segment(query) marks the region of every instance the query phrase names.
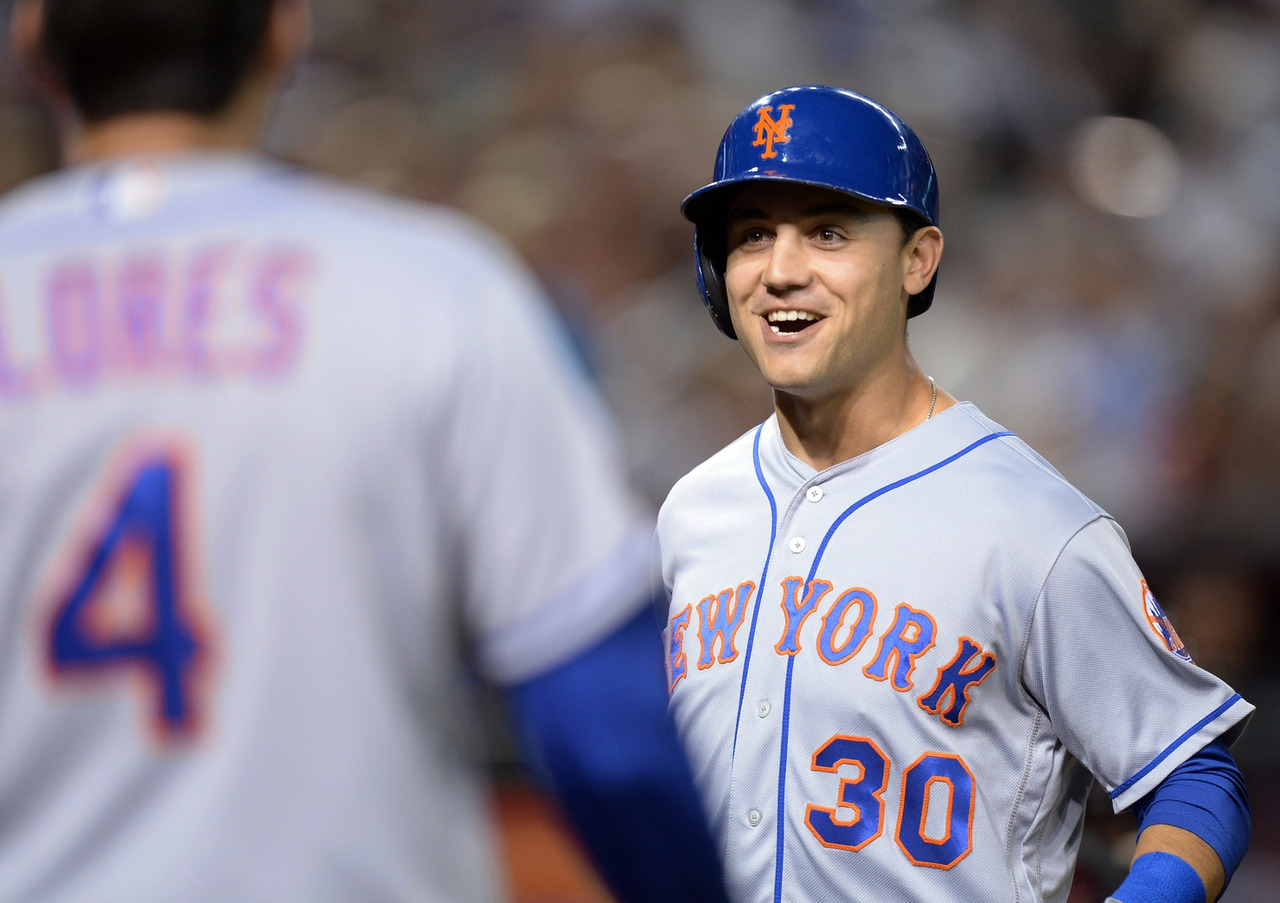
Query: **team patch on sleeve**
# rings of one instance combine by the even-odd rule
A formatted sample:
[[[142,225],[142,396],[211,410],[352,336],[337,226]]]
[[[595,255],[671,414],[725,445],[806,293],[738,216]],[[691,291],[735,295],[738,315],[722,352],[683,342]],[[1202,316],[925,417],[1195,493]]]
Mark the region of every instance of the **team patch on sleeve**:
[[[1145,614],[1148,624],[1157,635],[1167,650],[1186,661],[1191,661],[1191,657],[1185,645],[1179,637],[1168,617],[1160,606],[1144,579],[1141,586]]]

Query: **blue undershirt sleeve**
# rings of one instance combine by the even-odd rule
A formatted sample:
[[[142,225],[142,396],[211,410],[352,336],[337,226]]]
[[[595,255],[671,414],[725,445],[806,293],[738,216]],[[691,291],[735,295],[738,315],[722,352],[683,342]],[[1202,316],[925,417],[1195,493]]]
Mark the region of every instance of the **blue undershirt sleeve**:
[[[1250,813],[1248,795],[1240,772],[1224,740],[1220,738],[1207,745],[1179,766],[1153,790],[1134,805],[1140,833],[1147,825],[1166,824],[1185,829],[1201,838],[1214,849],[1223,865],[1228,883],[1247,850],[1250,830]]]
[[[626,625],[567,663],[507,691],[514,722],[535,773],[548,784],[593,857],[604,878],[622,902],[717,903],[726,899],[719,865],[687,763],[668,715],[660,633],[647,608]]]

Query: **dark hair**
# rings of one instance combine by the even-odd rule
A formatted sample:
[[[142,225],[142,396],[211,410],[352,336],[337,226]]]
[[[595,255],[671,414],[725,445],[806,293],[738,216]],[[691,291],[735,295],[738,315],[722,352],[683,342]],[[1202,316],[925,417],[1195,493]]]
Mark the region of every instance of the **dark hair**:
[[[903,245],[910,241],[917,231],[928,226],[929,222],[925,217],[913,210],[905,208],[893,208],[893,212],[899,224],[903,234]]]
[[[70,94],[82,117],[91,122],[139,112],[178,111],[208,116],[220,112],[234,97],[261,47],[274,0],[45,0],[41,50],[53,73]]]

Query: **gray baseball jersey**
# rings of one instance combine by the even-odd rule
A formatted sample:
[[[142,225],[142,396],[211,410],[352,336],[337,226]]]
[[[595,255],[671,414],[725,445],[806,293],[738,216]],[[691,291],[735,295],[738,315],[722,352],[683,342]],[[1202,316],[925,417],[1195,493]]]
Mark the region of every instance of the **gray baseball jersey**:
[[[773,418],[698,467],[673,488],[659,516],[658,541],[670,604],[667,640],[671,706],[723,853],[730,894],[735,901],[966,900],[1062,903],[1067,898],[1091,775],[1107,789],[1117,810],[1132,804],[1206,742],[1241,725],[1253,707],[1190,660],[1136,566],[1120,528],[1018,439],[963,402],[865,455],[817,473],[786,451]]]
[[[360,193],[247,156],[212,154],[71,169],[26,186],[0,204],[0,899],[8,901],[467,901],[496,899],[500,883],[491,858],[486,793],[473,761],[472,674],[511,684],[540,673],[588,647],[645,606],[651,530],[628,496],[602,407],[572,368],[535,283],[504,247],[458,215]]]

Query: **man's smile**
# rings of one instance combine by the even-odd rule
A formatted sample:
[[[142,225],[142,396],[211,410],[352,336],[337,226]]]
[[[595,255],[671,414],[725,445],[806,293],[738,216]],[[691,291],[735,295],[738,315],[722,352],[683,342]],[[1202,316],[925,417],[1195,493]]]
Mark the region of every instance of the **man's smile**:
[[[775,335],[785,335],[798,333],[821,320],[822,316],[808,311],[791,309],[787,310],[776,310],[768,312],[765,317]]]

